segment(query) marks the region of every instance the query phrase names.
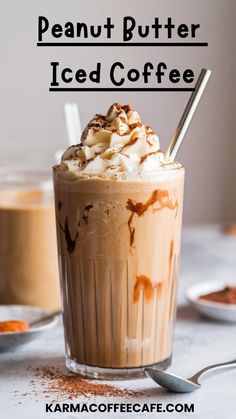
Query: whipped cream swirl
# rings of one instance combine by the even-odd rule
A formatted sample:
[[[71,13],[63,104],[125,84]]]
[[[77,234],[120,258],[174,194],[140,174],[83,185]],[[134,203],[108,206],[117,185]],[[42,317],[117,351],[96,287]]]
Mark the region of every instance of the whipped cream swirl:
[[[132,173],[154,171],[165,166],[164,156],[160,149],[160,145],[158,137],[150,128],[142,123],[139,114],[128,105],[121,105],[115,102],[109,109],[106,116],[96,114],[83,131],[81,138],[81,143],[70,147],[63,153],[59,169],[72,171],[81,176],[98,176],[116,178],[119,173]]]

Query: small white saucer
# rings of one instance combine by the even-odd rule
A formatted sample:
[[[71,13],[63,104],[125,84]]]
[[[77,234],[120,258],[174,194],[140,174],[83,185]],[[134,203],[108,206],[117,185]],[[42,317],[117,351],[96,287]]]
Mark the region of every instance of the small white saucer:
[[[42,333],[56,325],[58,321],[58,316],[55,315],[52,319],[43,322],[36,326],[32,327],[29,331],[25,332],[14,332],[0,333],[0,351],[4,351],[8,350],[13,349],[17,346],[22,345],[40,337]],[[50,314],[50,310],[45,309],[41,308],[28,306],[18,305],[0,305],[0,321],[13,320],[21,320],[31,322],[40,318],[46,314]]]
[[[188,288],[186,292],[186,296],[191,305],[198,311],[202,314],[213,319],[222,320],[220,321],[236,322],[236,304],[230,304],[218,303],[204,300],[200,300],[199,297],[206,294],[224,289],[228,285],[236,285],[236,284],[229,283],[217,281],[211,281],[207,282],[202,282],[196,283]]]

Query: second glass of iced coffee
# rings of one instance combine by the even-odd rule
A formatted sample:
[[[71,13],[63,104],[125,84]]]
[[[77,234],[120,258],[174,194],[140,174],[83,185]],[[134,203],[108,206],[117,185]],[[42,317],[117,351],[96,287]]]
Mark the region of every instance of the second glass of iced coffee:
[[[154,365],[163,369],[170,365],[172,352],[172,340],[175,317],[181,231],[184,178],[184,169],[178,162],[166,164],[156,134],[142,123],[138,114],[128,105],[112,104],[106,116],[97,115],[92,119],[83,132],[80,144],[70,147],[64,154],[60,165],[53,168],[59,257],[66,347],[66,361],[69,369],[84,376],[100,378],[123,378],[142,375],[145,367]]]

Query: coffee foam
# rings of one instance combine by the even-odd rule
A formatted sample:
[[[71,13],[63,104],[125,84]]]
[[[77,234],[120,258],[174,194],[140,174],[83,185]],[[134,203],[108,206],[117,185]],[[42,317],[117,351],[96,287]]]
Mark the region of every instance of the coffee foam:
[[[81,143],[70,147],[66,150],[62,156],[61,163],[56,170],[66,171],[77,176],[85,178],[95,177],[111,179],[124,179],[136,177],[140,177],[147,172],[153,172],[165,169],[176,168],[181,166],[177,163],[166,164],[163,153],[161,151],[158,136],[154,133],[150,127],[144,125],[141,121],[139,114],[129,105],[121,105],[115,102],[109,109],[106,116],[96,114],[83,131],[81,138]]]

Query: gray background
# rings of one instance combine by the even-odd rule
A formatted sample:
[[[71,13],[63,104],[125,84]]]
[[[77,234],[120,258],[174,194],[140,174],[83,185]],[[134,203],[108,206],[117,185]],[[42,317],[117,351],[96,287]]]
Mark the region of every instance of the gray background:
[[[80,107],[81,118],[83,126],[97,112],[103,113],[113,101],[131,103],[141,114],[144,122],[152,126],[159,135],[163,149],[165,149],[189,97],[189,93],[49,93],[48,88],[51,78],[50,61],[60,61],[61,65],[69,66],[75,69],[81,67],[92,70],[96,61],[102,61],[105,70],[115,61],[121,61],[129,68],[134,67],[141,68],[143,62],[150,61],[156,64],[161,61],[166,62],[169,68],[192,68],[197,74],[202,67],[208,67],[213,71],[213,75],[178,158],[187,168],[184,219],[184,223],[227,221],[235,219],[236,207],[236,196],[234,192],[236,143],[234,130],[235,108],[235,39],[234,26],[236,15],[235,0],[224,2],[217,0],[181,0],[177,2],[168,0],[140,2],[136,0],[125,0],[113,1],[71,0],[66,2],[61,0],[20,0],[1,1],[0,28],[0,46],[1,50],[0,85],[1,92],[0,109],[0,135],[1,169],[11,164],[16,167],[24,165],[38,167],[50,167],[55,150],[66,147],[66,135],[63,116],[63,102],[68,101],[77,101]],[[37,48],[37,15],[47,16],[51,23],[63,23],[67,21],[83,21],[93,24],[99,23],[103,24],[107,16],[111,16],[117,28],[124,15],[133,15],[139,24],[152,24],[154,16],[159,16],[164,21],[167,16],[172,16],[175,23],[200,23],[201,27],[196,41],[209,41],[209,48],[115,48]],[[119,34],[116,30],[113,40],[119,41]]]

